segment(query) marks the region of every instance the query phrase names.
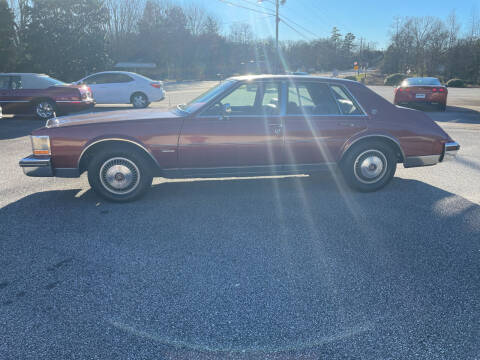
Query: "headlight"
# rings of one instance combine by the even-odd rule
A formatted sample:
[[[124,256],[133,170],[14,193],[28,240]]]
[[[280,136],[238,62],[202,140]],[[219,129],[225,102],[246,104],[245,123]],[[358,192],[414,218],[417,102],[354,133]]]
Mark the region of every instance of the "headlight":
[[[51,154],[50,147],[50,141],[49,136],[31,136],[32,148],[34,156],[35,155],[49,155]]]

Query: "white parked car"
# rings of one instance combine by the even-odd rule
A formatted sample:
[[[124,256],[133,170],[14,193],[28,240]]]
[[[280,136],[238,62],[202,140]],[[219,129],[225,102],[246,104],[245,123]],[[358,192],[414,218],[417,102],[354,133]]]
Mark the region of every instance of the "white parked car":
[[[96,104],[131,104],[136,108],[143,108],[148,107],[151,102],[159,101],[165,99],[165,93],[162,81],[156,81],[135,73],[119,71],[108,71],[106,72],[101,72],[90,75],[76,82],[75,84],[85,84],[90,87],[94,97]]]

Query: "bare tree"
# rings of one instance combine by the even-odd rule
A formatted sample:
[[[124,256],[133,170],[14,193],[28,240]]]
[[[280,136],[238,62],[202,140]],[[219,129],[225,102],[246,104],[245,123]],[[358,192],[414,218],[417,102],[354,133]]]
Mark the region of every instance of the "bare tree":
[[[186,16],[187,20],[187,26],[190,32],[193,36],[197,36],[204,32],[206,24],[207,19],[207,15],[205,9],[193,3],[191,3],[185,7],[184,12]]]
[[[246,45],[252,42],[254,38],[252,29],[250,25],[249,24],[236,22],[237,23],[233,23],[230,27],[230,32],[229,37],[232,42],[237,43],[244,45]]]

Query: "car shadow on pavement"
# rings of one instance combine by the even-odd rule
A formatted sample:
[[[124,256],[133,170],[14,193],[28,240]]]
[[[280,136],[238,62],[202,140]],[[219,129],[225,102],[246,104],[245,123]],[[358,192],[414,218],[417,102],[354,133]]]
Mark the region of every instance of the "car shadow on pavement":
[[[37,349],[47,356],[62,353],[87,353],[92,357],[107,358],[127,356],[175,358],[230,359],[302,359],[475,358],[478,350],[478,339],[480,266],[478,259],[478,240],[480,236],[480,206],[461,197],[419,181],[395,178],[387,188],[375,193],[356,193],[345,188],[328,175],[320,178],[301,177],[167,182],[156,185],[141,201],[123,204],[104,203],[90,190],[45,191],[27,196],[0,209],[2,274],[0,280],[0,313],[6,325],[2,352],[20,358],[27,349]],[[18,347],[18,337],[23,339],[24,346]]]

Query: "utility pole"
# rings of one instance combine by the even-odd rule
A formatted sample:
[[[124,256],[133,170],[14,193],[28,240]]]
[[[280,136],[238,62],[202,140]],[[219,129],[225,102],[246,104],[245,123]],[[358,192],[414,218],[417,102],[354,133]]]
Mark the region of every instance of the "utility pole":
[[[281,20],[279,14],[279,9],[280,5],[282,5],[287,1],[285,0],[274,0],[275,2],[275,17],[276,29],[275,50],[274,69],[274,73],[278,73],[279,71],[280,60],[279,47],[279,24]],[[258,3],[262,3],[264,0],[257,0]],[[268,2],[272,2],[271,0]]]
[[[279,22],[280,24],[279,10],[280,0],[276,0],[276,38],[275,47],[276,51],[274,72],[277,73],[279,72],[279,56],[280,58],[279,51]]]

